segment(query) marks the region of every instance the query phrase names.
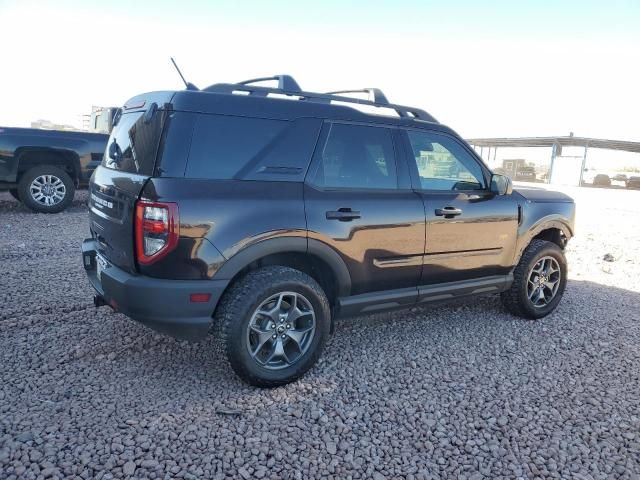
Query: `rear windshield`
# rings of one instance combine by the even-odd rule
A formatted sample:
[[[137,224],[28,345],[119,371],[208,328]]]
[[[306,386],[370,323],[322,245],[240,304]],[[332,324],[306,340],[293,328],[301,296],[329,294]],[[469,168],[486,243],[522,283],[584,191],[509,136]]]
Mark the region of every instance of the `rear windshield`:
[[[162,123],[163,115],[161,111],[157,111],[148,122],[144,122],[144,112],[135,112],[123,114],[113,129],[104,154],[102,165],[108,168],[124,172],[150,176],[153,174],[158,147],[162,130]]]

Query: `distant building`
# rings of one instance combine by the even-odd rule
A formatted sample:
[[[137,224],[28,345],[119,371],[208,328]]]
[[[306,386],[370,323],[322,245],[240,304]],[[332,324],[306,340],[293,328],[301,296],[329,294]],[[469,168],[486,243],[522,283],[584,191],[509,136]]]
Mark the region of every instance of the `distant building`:
[[[70,125],[56,124],[48,120],[40,119],[35,121],[31,122],[31,128],[50,130],[75,131],[79,131],[78,128]]]

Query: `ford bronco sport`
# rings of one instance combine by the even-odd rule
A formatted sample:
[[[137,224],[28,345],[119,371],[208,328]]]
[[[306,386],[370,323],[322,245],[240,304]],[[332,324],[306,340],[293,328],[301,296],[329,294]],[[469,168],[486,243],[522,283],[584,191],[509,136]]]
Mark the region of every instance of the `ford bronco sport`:
[[[391,104],[379,89],[367,89],[369,100],[345,96],[354,92],[315,93],[303,91],[292,78],[284,75],[231,84],[216,84],[204,89],[142,94],[128,101],[117,118],[102,163],[90,178],[90,237],[83,242],[83,263],[95,291],[95,306],[106,305],[154,329],[181,339],[197,340],[205,337],[214,323],[219,324],[229,362],[239,377],[256,386],[274,386],[291,382],[306,372],[318,359],[335,318],[425,304],[479,294],[499,293],[506,308],[515,315],[532,319],[543,317],[556,309],[567,283],[567,264],[562,250],[573,234],[575,205],[569,196],[540,189],[513,189],[509,178],[493,174],[469,145],[450,129],[421,109]],[[264,86],[265,80],[277,80],[277,87]]]

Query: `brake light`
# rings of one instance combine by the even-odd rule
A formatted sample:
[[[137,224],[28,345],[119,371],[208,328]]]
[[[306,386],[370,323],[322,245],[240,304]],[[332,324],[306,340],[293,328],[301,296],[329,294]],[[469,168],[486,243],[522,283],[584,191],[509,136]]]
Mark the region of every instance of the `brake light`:
[[[135,228],[135,235],[136,257],[138,262],[145,265],[153,263],[162,258],[177,246],[179,234],[179,228],[178,207],[176,203],[154,202],[138,201],[136,205]]]

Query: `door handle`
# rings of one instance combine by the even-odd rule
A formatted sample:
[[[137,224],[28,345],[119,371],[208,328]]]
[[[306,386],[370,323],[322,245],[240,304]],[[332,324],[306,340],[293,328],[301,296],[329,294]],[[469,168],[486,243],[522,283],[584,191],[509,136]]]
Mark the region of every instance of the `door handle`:
[[[435,215],[438,216],[443,216],[446,218],[452,218],[454,217],[462,214],[462,210],[458,208],[450,206],[447,206],[443,208],[439,208],[435,210]]]
[[[360,211],[354,211],[349,208],[341,208],[336,211],[326,211],[326,219],[330,220],[349,221],[356,219],[361,218]]]

